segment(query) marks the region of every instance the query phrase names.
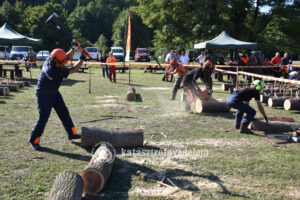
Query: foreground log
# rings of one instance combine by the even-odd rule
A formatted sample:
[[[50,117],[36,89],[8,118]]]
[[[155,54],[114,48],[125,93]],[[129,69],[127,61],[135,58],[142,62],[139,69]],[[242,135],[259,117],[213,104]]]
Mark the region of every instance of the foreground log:
[[[282,107],[283,105],[285,100],[289,98],[287,97],[270,97],[268,100],[268,106],[272,108],[273,107]]]
[[[110,176],[113,165],[113,163],[115,159],[115,155],[116,153],[111,145],[106,143],[102,143],[98,148],[94,154],[91,160],[87,166],[80,174],[84,182],[84,192],[87,194],[94,195],[100,192],[103,188],[109,177]]]
[[[252,123],[251,128],[252,128],[258,131],[264,131],[281,132],[286,132],[293,131],[292,127],[297,126],[299,127],[300,125],[300,123],[290,122],[271,121],[269,121],[267,125],[265,122],[265,121],[258,120],[254,120]]]
[[[274,117],[268,117],[268,120],[270,121],[274,121],[289,122],[295,122],[295,119],[292,117],[281,116],[278,116]],[[260,118],[254,118],[257,120],[262,120],[263,122],[264,118],[262,117],[258,117]]]
[[[136,97],[135,90],[133,87],[129,87],[131,88],[128,88],[126,95],[127,100],[130,101],[136,101]]]
[[[107,130],[96,128],[92,128],[82,127],[82,131],[81,144],[83,146],[93,146],[100,142],[107,142],[111,144],[115,147],[121,148],[134,147],[139,147],[143,146],[144,138],[144,132],[142,129],[134,130]]]
[[[284,103],[284,109],[287,110],[300,110],[300,99],[286,99]]]
[[[18,85],[6,84],[0,84],[0,87],[5,87],[9,88],[10,91],[18,92],[20,89]]]
[[[199,113],[208,112],[206,113],[215,112],[227,112],[231,109],[230,108],[226,103],[226,101],[222,100],[223,101],[219,101],[213,98],[211,98],[208,100],[202,100],[198,98],[195,98],[197,99],[193,101],[191,107],[191,111],[195,113]]]
[[[81,200],[84,187],[84,183],[83,180],[80,175],[74,172],[68,171],[64,171],[57,176],[55,180],[52,188],[50,193],[49,200]]]

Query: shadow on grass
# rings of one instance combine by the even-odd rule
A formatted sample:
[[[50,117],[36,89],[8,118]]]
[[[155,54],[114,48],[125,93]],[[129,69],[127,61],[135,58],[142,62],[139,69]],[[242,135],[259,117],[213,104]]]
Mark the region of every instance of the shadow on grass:
[[[84,161],[89,162],[91,160],[91,156],[82,155],[74,153],[69,153],[63,152],[46,147],[42,147],[41,151],[43,152],[52,154],[61,156],[76,160]]]
[[[201,115],[213,117],[222,117],[228,119],[235,119],[235,113],[231,111],[230,112],[226,112],[214,113],[201,113]]]
[[[140,94],[138,93],[136,93],[136,102],[142,102],[143,100]]]
[[[86,82],[82,80],[78,80],[68,79],[67,80],[63,80],[61,85],[64,86],[72,86],[77,83],[82,82]]]
[[[0,104],[6,104],[6,102],[5,101],[1,101],[0,99]]]

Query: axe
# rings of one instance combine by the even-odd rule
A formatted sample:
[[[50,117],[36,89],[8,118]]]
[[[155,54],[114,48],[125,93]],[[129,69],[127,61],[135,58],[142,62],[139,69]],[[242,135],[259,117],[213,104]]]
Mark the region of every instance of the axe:
[[[56,23],[55,19],[59,17],[58,16],[54,11],[53,14],[47,19],[45,23],[47,24],[51,24],[64,34],[64,35],[72,41],[75,41],[79,50],[82,52],[85,50],[81,47],[81,46],[79,42],[72,37],[72,36]],[[90,57],[90,55],[87,50],[86,53],[87,53],[87,57]]]

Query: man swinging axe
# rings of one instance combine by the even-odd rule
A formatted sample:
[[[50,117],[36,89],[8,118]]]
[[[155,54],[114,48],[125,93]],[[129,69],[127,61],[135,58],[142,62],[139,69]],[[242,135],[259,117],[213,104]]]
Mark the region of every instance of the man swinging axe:
[[[230,96],[228,97],[227,101],[227,105],[233,108],[237,109],[235,120],[235,127],[236,129],[240,129],[239,133],[252,134],[253,132],[247,128],[251,121],[253,121],[255,116],[256,112],[249,104],[249,101],[253,98],[255,99],[260,112],[264,116],[266,123],[268,123],[268,119],[265,113],[264,107],[263,106],[260,101],[260,92],[263,90],[264,86],[263,82],[260,80],[255,80],[251,85],[251,87],[247,87],[236,91]],[[243,118],[244,113],[248,114]]]
[[[72,120],[69,113],[67,106],[66,106],[62,96],[59,91],[59,88],[62,82],[63,78],[67,78],[67,76],[78,71],[83,63],[86,59],[88,52],[83,50],[81,54],[80,59],[73,67],[69,68],[65,67],[65,65],[68,61],[72,59],[78,44],[78,41],[73,41],[72,44],[73,48],[66,53],[63,49],[58,48],[53,50],[50,55],[45,61],[42,68],[38,81],[35,93],[38,105],[39,117],[34,126],[31,133],[30,137],[29,142],[34,150],[41,150],[40,143],[40,139],[42,135],[47,122],[51,112],[52,108],[54,108],[60,119],[68,135],[68,139],[79,139],[82,137],[77,134]]]
[[[172,95],[170,99],[171,100],[175,100],[176,98],[177,90],[179,89],[184,76],[186,73],[186,71],[182,64],[180,64],[174,59],[172,59],[170,63],[171,67],[173,70],[168,71],[168,74],[171,75],[177,74],[176,78],[175,76],[175,81],[174,86],[172,90]]]
[[[212,92],[209,88],[209,83],[213,68],[213,66],[212,62],[208,59],[206,59],[205,63],[199,68],[195,68],[189,71],[184,77],[182,83],[183,88],[184,86],[184,92],[187,98],[185,98],[185,112],[189,112],[191,108],[191,104],[195,96],[195,95],[201,98],[203,98],[207,100],[210,98]],[[206,88],[203,92],[201,90],[196,81],[200,78],[204,83]]]

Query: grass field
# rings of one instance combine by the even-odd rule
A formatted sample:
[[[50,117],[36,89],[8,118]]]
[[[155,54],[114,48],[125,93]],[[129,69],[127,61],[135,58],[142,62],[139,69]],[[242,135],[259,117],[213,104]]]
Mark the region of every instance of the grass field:
[[[180,100],[180,90],[176,101],[170,101],[172,83],[161,82],[162,74],[142,73],[142,70],[132,70],[131,75],[132,83],[143,100],[138,102],[126,102],[125,97],[128,86],[128,74],[117,74],[117,84],[112,84],[101,77],[99,69],[92,69],[92,92],[88,94],[88,73],[77,73],[64,80],[60,90],[69,109],[72,118],[80,134],[82,126],[91,126],[106,129],[122,129],[143,128],[147,145],[142,153],[133,154],[120,152],[117,156],[112,173],[101,195],[84,199],[293,199],[300,198],[300,163],[299,144],[291,143],[280,144],[276,147],[264,138],[262,132],[255,132],[259,135],[249,135],[239,134],[234,128],[234,109],[227,113],[207,114],[190,114],[183,112],[183,104]],[[43,148],[42,152],[33,151],[29,145],[28,138],[34,123],[38,117],[37,106],[34,94],[35,86],[40,70],[33,69],[33,86],[29,87],[0,100],[0,119],[1,123],[0,136],[0,199],[29,200],[36,200],[45,199],[48,195],[56,176],[64,170],[79,172],[85,168],[91,158],[91,152],[69,141],[57,114],[53,111],[45,129],[41,142]],[[291,112],[280,109],[265,108],[268,116],[289,116],[294,117],[296,121],[300,121],[299,112]],[[161,179],[163,175],[171,179],[181,190],[173,194],[171,189],[159,186],[156,181]],[[214,82],[214,98],[225,98],[229,95],[221,90],[221,82]],[[176,155],[152,154],[146,150],[164,152],[188,152],[189,154]],[[102,116],[106,114],[116,116],[133,117],[137,118],[112,117],[110,120]],[[148,180],[140,179],[140,173],[147,174]],[[29,78],[29,72],[24,72],[25,77]],[[90,120],[99,120],[94,122],[83,123]]]

